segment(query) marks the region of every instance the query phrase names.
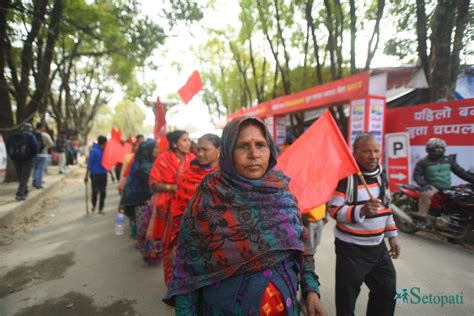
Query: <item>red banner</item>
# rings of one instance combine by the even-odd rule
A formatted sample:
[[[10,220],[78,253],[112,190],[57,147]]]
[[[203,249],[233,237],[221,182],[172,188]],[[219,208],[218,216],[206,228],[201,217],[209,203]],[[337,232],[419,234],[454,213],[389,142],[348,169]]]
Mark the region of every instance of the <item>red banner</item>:
[[[273,115],[278,115],[308,110],[316,107],[339,103],[354,99],[366,97],[368,93],[369,79],[369,72],[364,72],[359,74],[332,82],[328,83],[275,99],[271,101],[271,111]]]
[[[245,110],[240,110],[227,116],[229,121],[236,117],[243,115],[251,115],[263,118],[270,115],[282,115],[295,112],[308,110],[313,108],[346,102],[355,99],[364,98],[368,95],[369,87],[369,72],[364,72],[345,78],[318,86],[262,103]]]
[[[387,110],[386,133],[403,132],[408,132],[410,137],[410,144],[415,146],[420,145],[425,145],[430,138],[437,137],[446,141],[449,146],[474,146],[474,99],[469,99],[465,100],[455,100],[447,102],[432,103],[391,109]]]

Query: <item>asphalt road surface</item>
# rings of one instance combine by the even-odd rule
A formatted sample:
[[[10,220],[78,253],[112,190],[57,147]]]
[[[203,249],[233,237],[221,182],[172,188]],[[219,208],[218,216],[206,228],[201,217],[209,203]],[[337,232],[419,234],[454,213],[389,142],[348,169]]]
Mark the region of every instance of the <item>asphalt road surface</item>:
[[[114,231],[114,219],[119,199],[115,183],[109,182],[105,215],[94,214],[86,216],[82,176],[71,176],[62,188],[51,194],[36,205],[38,215],[27,218],[0,232],[0,315],[32,315],[36,316],[91,315],[111,316],[122,315],[173,315],[174,311],[161,301],[165,293],[162,266],[150,267],[143,265],[139,252],[134,248],[134,243],[128,236],[128,228],[123,236],[115,236]],[[396,315],[474,315],[474,252],[428,235],[410,235],[401,234],[402,257],[394,262],[397,272],[397,284],[401,294],[405,294],[397,305]],[[322,242],[316,254],[317,269],[322,285],[322,302],[330,315],[335,315],[334,300],[334,288],[335,262],[333,230],[334,223],[331,219],[324,229]],[[358,300],[356,315],[364,315],[368,292],[364,285]]]

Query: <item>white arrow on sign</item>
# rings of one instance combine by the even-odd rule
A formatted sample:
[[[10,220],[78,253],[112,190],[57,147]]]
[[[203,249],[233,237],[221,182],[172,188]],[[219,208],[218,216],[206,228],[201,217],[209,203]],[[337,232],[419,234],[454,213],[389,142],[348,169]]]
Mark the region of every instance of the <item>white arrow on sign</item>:
[[[399,180],[399,181],[404,179],[407,177],[402,173],[398,173],[396,174],[390,174],[390,178],[393,178]]]

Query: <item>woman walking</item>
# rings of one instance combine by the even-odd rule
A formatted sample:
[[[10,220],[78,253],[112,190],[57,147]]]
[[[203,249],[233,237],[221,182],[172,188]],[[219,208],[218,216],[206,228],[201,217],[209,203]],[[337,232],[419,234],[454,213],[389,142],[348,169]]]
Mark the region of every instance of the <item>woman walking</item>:
[[[147,237],[149,244],[154,244],[154,250],[150,249],[148,254],[145,260],[149,263],[159,260],[162,252],[161,243],[165,242],[168,234],[165,230],[167,221],[171,221],[170,205],[172,198],[176,192],[178,181],[183,172],[189,168],[191,162],[194,158],[194,155],[190,153],[191,142],[186,131],[177,130],[169,133],[166,136],[170,146],[169,150],[161,154],[155,161],[152,168],[149,179],[149,184],[154,194],[151,200],[153,208],[153,213],[147,233]]]
[[[166,286],[172,278],[172,267],[174,262],[175,250],[177,243],[177,237],[182,215],[191,197],[194,193],[204,177],[211,172],[217,170],[218,166],[218,161],[221,143],[220,137],[213,134],[207,134],[199,138],[197,145],[197,157],[191,163],[190,168],[183,172],[178,183],[176,193],[171,202],[171,212],[172,220],[168,222],[168,227],[164,230],[169,231],[167,242],[164,248],[163,264],[164,268],[164,275]]]
[[[176,315],[236,315],[249,314],[272,315],[299,315],[300,311],[297,301],[297,292],[299,279],[308,314],[313,315],[327,315],[319,300],[319,282],[314,270],[313,253],[309,252],[309,240],[304,238],[304,229],[297,203],[288,188],[289,179],[281,172],[272,168],[276,165],[277,149],[263,122],[251,117],[240,117],[229,122],[223,131],[219,170],[210,174],[204,179],[184,212],[181,224],[172,279],[169,284],[165,302],[176,306]]]

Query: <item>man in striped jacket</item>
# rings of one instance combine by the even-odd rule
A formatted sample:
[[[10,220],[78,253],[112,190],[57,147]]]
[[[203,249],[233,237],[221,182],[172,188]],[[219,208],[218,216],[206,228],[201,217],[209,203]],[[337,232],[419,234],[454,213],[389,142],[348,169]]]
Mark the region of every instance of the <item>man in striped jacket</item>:
[[[367,311],[367,315],[393,315],[395,310],[396,282],[396,274],[391,258],[396,259],[400,253],[400,247],[397,241],[397,230],[391,211],[388,206],[390,196],[385,174],[379,164],[380,158],[380,146],[371,134],[365,133],[358,136],[354,143],[354,156],[361,170],[373,198],[371,199],[365,187],[355,175],[340,181],[329,203],[329,214],[337,221],[335,229],[336,267],[336,310],[338,316],[354,315],[356,300],[359,294],[362,283],[366,284],[370,290]],[[385,246],[384,237],[389,238],[390,250]]]

